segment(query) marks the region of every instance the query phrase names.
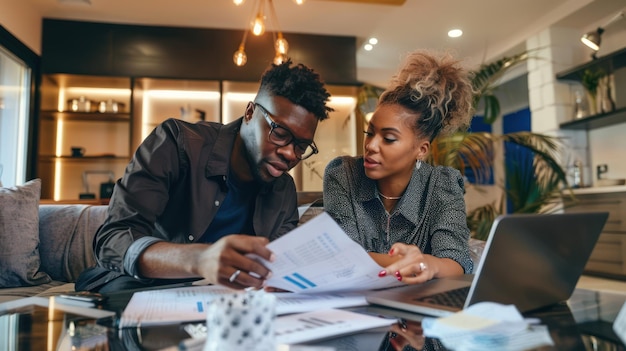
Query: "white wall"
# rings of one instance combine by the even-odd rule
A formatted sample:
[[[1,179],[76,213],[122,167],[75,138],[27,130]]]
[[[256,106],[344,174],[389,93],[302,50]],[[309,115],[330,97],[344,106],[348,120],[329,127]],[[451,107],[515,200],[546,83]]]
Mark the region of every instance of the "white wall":
[[[41,55],[41,43],[42,21],[42,17],[37,9],[28,2],[20,0],[0,0],[0,24],[8,31],[38,55]]]

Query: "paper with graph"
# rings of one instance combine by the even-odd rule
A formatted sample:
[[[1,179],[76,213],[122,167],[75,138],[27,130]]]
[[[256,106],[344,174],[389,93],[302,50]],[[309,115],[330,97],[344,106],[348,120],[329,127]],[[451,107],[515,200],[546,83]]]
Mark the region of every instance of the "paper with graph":
[[[266,245],[276,256],[275,262],[269,262],[256,257],[272,271],[272,277],[268,280],[266,285],[283,289],[294,292],[308,293],[371,290],[400,285],[404,285],[392,276],[380,277],[378,275],[382,268],[376,263],[360,245],[352,240],[327,213],[322,213],[280,238]]]

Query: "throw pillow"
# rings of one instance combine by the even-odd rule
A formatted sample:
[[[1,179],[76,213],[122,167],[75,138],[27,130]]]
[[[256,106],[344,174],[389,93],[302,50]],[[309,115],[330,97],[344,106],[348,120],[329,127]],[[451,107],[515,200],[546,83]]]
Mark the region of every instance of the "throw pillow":
[[[41,185],[41,179],[34,179],[20,186],[0,188],[0,272],[0,287],[4,288],[37,285],[50,282],[51,278],[44,272],[40,271],[39,238],[39,218],[38,214]]]

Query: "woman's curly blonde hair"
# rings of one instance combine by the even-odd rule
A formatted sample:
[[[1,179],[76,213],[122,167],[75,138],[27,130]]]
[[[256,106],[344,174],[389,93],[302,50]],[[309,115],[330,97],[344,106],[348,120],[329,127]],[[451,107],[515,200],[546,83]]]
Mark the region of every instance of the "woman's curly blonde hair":
[[[473,115],[473,90],[468,71],[462,67],[459,60],[454,59],[450,53],[440,53],[432,51],[422,50],[409,53],[397,74],[393,76],[388,88],[382,93],[379,99],[379,105],[398,104],[418,115],[413,127],[419,136],[428,138],[431,142],[441,133],[448,134],[468,127]]]

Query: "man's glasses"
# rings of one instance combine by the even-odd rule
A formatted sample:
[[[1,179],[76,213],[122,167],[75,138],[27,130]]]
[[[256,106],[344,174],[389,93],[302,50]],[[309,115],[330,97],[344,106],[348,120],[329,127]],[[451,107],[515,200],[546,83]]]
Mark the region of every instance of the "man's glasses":
[[[309,141],[296,139],[290,131],[276,123],[271,117],[270,113],[261,105],[257,103],[254,103],[255,107],[259,107],[265,119],[270,126],[270,131],[268,135],[268,140],[278,146],[285,146],[292,143],[294,144],[294,149],[296,157],[300,160],[306,159],[319,152],[317,147],[313,141]]]

